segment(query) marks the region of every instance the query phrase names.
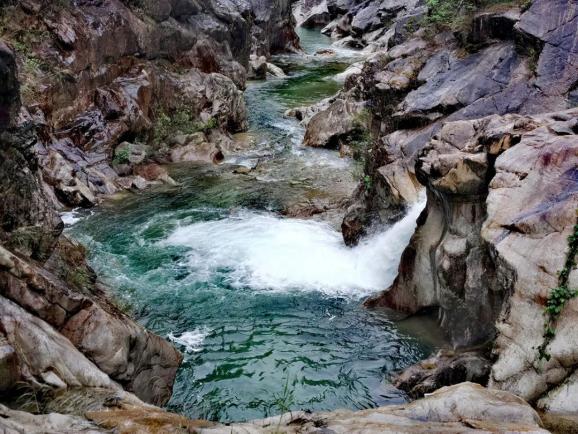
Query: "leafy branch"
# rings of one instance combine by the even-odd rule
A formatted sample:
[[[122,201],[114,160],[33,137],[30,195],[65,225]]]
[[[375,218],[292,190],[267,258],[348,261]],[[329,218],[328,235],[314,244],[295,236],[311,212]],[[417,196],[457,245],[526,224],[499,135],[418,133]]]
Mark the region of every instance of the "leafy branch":
[[[547,348],[556,335],[556,324],[561,313],[568,302],[572,299],[578,296],[578,290],[568,288],[570,274],[576,266],[576,257],[578,253],[578,217],[577,222],[574,226],[573,232],[568,238],[568,251],[563,269],[559,272],[558,287],[551,290],[545,309],[546,320],[544,327],[544,341],[538,349],[538,353],[539,359],[549,361],[551,357]]]

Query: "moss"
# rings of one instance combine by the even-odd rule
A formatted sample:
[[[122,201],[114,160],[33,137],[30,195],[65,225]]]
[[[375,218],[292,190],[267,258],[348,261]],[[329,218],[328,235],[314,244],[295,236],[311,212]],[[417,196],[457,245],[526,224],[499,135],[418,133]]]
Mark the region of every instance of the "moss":
[[[568,249],[564,266],[559,273],[558,282],[558,286],[551,290],[545,309],[546,322],[544,326],[543,343],[538,349],[538,356],[540,360],[550,360],[551,356],[547,348],[556,335],[556,325],[559,317],[567,303],[572,299],[578,296],[578,290],[569,288],[569,280],[570,274],[576,267],[576,257],[578,253],[578,210],[577,212],[577,220],[572,233],[568,238]]]
[[[113,164],[118,165],[127,164],[130,162],[129,158],[130,156],[129,151],[126,147],[122,149],[118,149],[115,153],[114,159],[113,160]]]
[[[188,134],[199,132],[207,132],[218,127],[218,122],[215,118],[211,118],[206,122],[200,122],[192,111],[185,106],[181,106],[169,113],[161,109],[156,114],[153,129],[154,133],[153,138],[153,145],[160,145],[166,141],[177,133]]]

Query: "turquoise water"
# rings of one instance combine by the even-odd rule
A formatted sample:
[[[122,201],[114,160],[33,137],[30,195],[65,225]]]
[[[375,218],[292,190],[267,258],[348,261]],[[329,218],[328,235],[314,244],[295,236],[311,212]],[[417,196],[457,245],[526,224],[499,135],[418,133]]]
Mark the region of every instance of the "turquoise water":
[[[250,176],[233,174],[233,166],[178,165],[170,169],[179,186],[162,187],[112,200],[68,229],[69,234],[88,245],[92,265],[118,298],[142,324],[175,343],[186,354],[168,408],[191,417],[223,421],[239,421],[267,416],[290,410],[360,409],[404,401],[404,395],[390,386],[386,376],[427,356],[435,345],[406,332],[384,314],[367,311],[360,304],[366,296],[384,288],[393,280],[402,250],[408,241],[421,208],[419,204],[398,224],[364,241],[355,250],[344,247],[339,231],[326,221],[284,219],[277,213],[304,196],[336,200],[350,193],[353,186],[350,163],[331,152],[300,148],[303,130],[295,120],[283,118],[283,111],[293,106],[313,102],[339,89],[331,76],[343,69],[350,59],[342,54],[336,59],[322,60],[290,55],[276,60],[290,73],[290,78],[250,84],[247,96],[254,147],[228,159],[231,164],[248,164],[258,159],[259,167]],[[319,35],[304,32],[305,48],[310,52],[328,43]]]

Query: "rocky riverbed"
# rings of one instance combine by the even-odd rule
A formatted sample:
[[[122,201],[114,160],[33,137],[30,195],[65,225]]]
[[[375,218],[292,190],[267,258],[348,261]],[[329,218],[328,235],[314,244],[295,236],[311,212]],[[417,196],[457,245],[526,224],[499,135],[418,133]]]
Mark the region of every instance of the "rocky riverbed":
[[[0,1],[0,427],[7,432],[532,432],[575,432],[577,417],[575,259],[578,209],[576,78],[577,5],[571,0],[464,2],[443,10],[451,1],[303,0],[299,1],[127,0],[20,1]]]

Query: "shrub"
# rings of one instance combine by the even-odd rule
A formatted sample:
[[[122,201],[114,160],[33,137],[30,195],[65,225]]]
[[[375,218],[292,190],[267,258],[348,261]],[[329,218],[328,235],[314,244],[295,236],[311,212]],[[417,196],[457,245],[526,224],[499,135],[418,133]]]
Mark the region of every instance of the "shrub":
[[[547,347],[556,335],[556,324],[559,317],[567,303],[572,299],[578,296],[578,290],[568,288],[570,274],[576,266],[576,257],[578,253],[578,217],[573,229],[573,233],[568,237],[568,249],[565,262],[563,269],[559,272],[558,287],[551,290],[545,309],[545,315],[546,317],[543,336],[544,340],[542,344],[538,349],[538,355],[539,359],[548,361],[551,357],[548,352]]]
[[[129,150],[126,148],[122,148],[124,149],[119,149],[115,151],[115,156],[113,160],[113,163],[117,165],[127,164],[130,162],[129,157],[130,157]]]

